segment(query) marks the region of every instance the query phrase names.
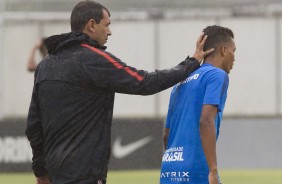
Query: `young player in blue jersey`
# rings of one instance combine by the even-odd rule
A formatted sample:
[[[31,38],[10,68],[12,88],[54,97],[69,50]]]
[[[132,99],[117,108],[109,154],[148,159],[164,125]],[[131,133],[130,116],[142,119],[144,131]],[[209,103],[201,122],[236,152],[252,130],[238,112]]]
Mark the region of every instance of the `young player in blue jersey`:
[[[170,98],[170,102],[166,122],[164,140],[165,152],[163,156],[160,177],[160,184],[220,184],[217,167],[216,146],[216,141],[218,137],[220,125],[227,95],[229,80],[228,75],[233,66],[234,60],[235,45],[233,32],[230,29],[214,25],[216,26],[209,26],[203,30],[205,35],[209,35],[204,47],[205,51],[210,48],[215,48],[214,52],[206,56],[201,67],[195,71],[185,80],[176,85],[172,91]]]

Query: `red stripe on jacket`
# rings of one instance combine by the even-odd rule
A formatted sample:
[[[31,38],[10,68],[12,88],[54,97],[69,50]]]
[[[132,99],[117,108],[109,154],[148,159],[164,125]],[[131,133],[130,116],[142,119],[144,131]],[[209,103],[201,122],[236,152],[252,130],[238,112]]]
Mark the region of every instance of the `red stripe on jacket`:
[[[136,72],[132,70],[128,67],[125,67],[120,64],[120,63],[115,60],[110,56],[104,52],[103,52],[100,50],[94,47],[90,46],[86,44],[81,44],[81,46],[85,47],[95,52],[103,57],[117,68],[117,69],[121,69],[125,70],[128,74],[135,78],[139,81],[142,81],[144,77],[140,75]]]

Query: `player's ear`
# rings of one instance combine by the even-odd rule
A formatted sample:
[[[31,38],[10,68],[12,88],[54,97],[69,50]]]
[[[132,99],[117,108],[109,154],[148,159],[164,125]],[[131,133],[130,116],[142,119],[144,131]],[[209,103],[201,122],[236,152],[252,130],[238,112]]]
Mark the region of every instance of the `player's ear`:
[[[221,46],[220,49],[220,54],[223,56],[225,56],[226,52],[227,51],[225,46]]]

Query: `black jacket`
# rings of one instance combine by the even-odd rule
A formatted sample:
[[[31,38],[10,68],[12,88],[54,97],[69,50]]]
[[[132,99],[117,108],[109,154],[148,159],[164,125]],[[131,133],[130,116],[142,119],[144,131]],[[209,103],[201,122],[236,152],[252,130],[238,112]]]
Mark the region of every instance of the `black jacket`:
[[[33,162],[32,167],[36,176],[49,175],[53,183],[84,183],[81,181],[87,181],[92,182],[96,179],[106,179],[107,167],[110,155],[110,147],[111,127],[115,92],[121,93],[141,95],[151,95],[166,89],[183,80],[193,71],[199,67],[199,63],[194,59],[188,58],[184,61],[175,67],[167,70],[160,70],[150,73],[146,71],[136,69],[127,65],[110,53],[105,51],[105,47],[101,47],[93,40],[85,34],[81,33],[66,33],[68,34],[57,35],[47,38],[44,43],[48,50],[49,55],[44,58],[37,68],[35,75],[34,87],[27,120],[26,134],[30,142],[33,153]]]

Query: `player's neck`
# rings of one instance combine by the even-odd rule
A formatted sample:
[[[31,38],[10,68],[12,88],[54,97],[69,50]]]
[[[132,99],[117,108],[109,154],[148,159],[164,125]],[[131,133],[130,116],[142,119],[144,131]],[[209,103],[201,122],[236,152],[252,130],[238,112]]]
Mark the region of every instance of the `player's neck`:
[[[220,59],[217,55],[213,55],[211,56],[210,56],[206,58],[205,57],[204,63],[210,64],[214,66],[214,67],[221,68],[222,65],[221,58]]]

